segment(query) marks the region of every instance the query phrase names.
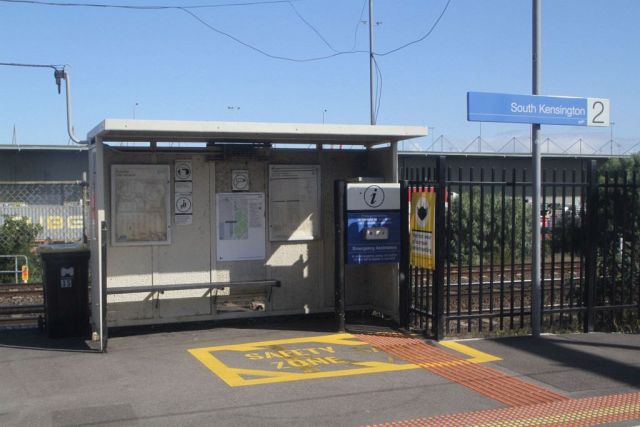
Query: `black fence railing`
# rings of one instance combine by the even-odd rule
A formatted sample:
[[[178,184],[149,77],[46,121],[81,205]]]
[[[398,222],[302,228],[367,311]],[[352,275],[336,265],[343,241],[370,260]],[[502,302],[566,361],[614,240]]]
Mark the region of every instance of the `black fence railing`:
[[[531,183],[526,170],[446,169],[446,158],[440,157],[435,169],[402,170],[401,185],[408,201],[412,191],[437,191],[436,238],[436,265],[434,270],[423,269],[406,262],[400,266],[408,280],[402,281],[401,300],[405,298],[403,324],[441,339],[445,335],[484,335],[525,332],[531,328],[531,225],[533,217],[530,200]],[[636,178],[603,176],[599,182],[594,162],[586,170],[552,171],[543,174],[542,211],[536,215],[541,224],[542,269],[541,278],[543,325],[544,330],[611,330],[638,319],[640,296],[638,233],[640,213],[628,207],[638,207],[638,188]]]

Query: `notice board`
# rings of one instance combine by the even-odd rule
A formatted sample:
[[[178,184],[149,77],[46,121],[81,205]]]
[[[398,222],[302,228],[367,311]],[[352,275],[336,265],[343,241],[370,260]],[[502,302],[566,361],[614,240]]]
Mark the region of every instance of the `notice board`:
[[[111,165],[111,211],[112,245],[139,245],[170,244],[170,170],[169,165]]]
[[[217,261],[264,260],[266,255],[265,233],[265,200],[264,193],[216,193]]]
[[[270,165],[269,170],[269,231],[270,241],[291,241],[312,240],[320,238],[321,231],[320,200],[320,165]]]

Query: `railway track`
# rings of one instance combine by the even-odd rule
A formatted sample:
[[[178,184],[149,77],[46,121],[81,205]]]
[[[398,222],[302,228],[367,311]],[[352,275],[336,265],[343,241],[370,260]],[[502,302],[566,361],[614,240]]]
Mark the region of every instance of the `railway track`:
[[[40,325],[40,320],[44,311],[43,302],[43,288],[41,283],[23,284],[3,284],[0,284],[0,329],[15,329],[36,327]]]
[[[38,283],[31,284],[0,284],[0,304],[3,298],[15,297],[20,296],[43,296],[43,289],[42,284]]]
[[[28,328],[39,327],[40,323],[40,317],[33,315],[19,315],[21,316],[4,317],[0,315],[0,329],[7,329]]]

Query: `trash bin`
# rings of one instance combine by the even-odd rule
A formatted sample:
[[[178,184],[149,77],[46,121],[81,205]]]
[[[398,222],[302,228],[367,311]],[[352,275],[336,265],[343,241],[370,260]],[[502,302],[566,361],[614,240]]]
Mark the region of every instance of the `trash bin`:
[[[86,337],[89,331],[88,282],[88,261],[90,257],[90,251],[86,245],[79,243],[72,243],[68,244],[56,244],[42,245],[37,249],[42,261],[42,267],[45,311],[45,329],[49,337],[53,338],[74,337]]]

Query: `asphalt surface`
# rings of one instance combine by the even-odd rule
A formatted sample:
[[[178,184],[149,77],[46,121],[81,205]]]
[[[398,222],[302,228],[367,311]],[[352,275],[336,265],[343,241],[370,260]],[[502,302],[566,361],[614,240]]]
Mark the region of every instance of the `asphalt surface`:
[[[329,336],[336,332],[318,322],[304,322],[220,327],[209,329],[166,331],[134,331],[111,337],[107,354],[95,353],[82,341],[45,339],[36,331],[0,331],[0,426],[138,425],[305,426],[353,426],[503,407],[500,403],[422,369],[416,369],[250,385],[231,386],[187,350],[192,349],[288,339]],[[640,390],[640,335],[590,334],[464,341],[465,345],[503,358],[487,365],[573,397],[610,394]],[[299,373],[307,369],[317,373],[333,371],[332,362],[349,361],[348,365],[335,365],[336,369],[350,369],[365,361],[386,362],[401,366],[403,362],[369,350],[367,346],[337,346],[320,340],[301,343],[272,345],[259,350],[241,347],[211,352],[228,367],[278,370],[276,362],[284,362],[280,371]],[[320,365],[305,369],[286,365],[297,358],[308,360],[312,357]],[[248,380],[264,377],[245,375]],[[293,357],[282,359],[278,354]]]

